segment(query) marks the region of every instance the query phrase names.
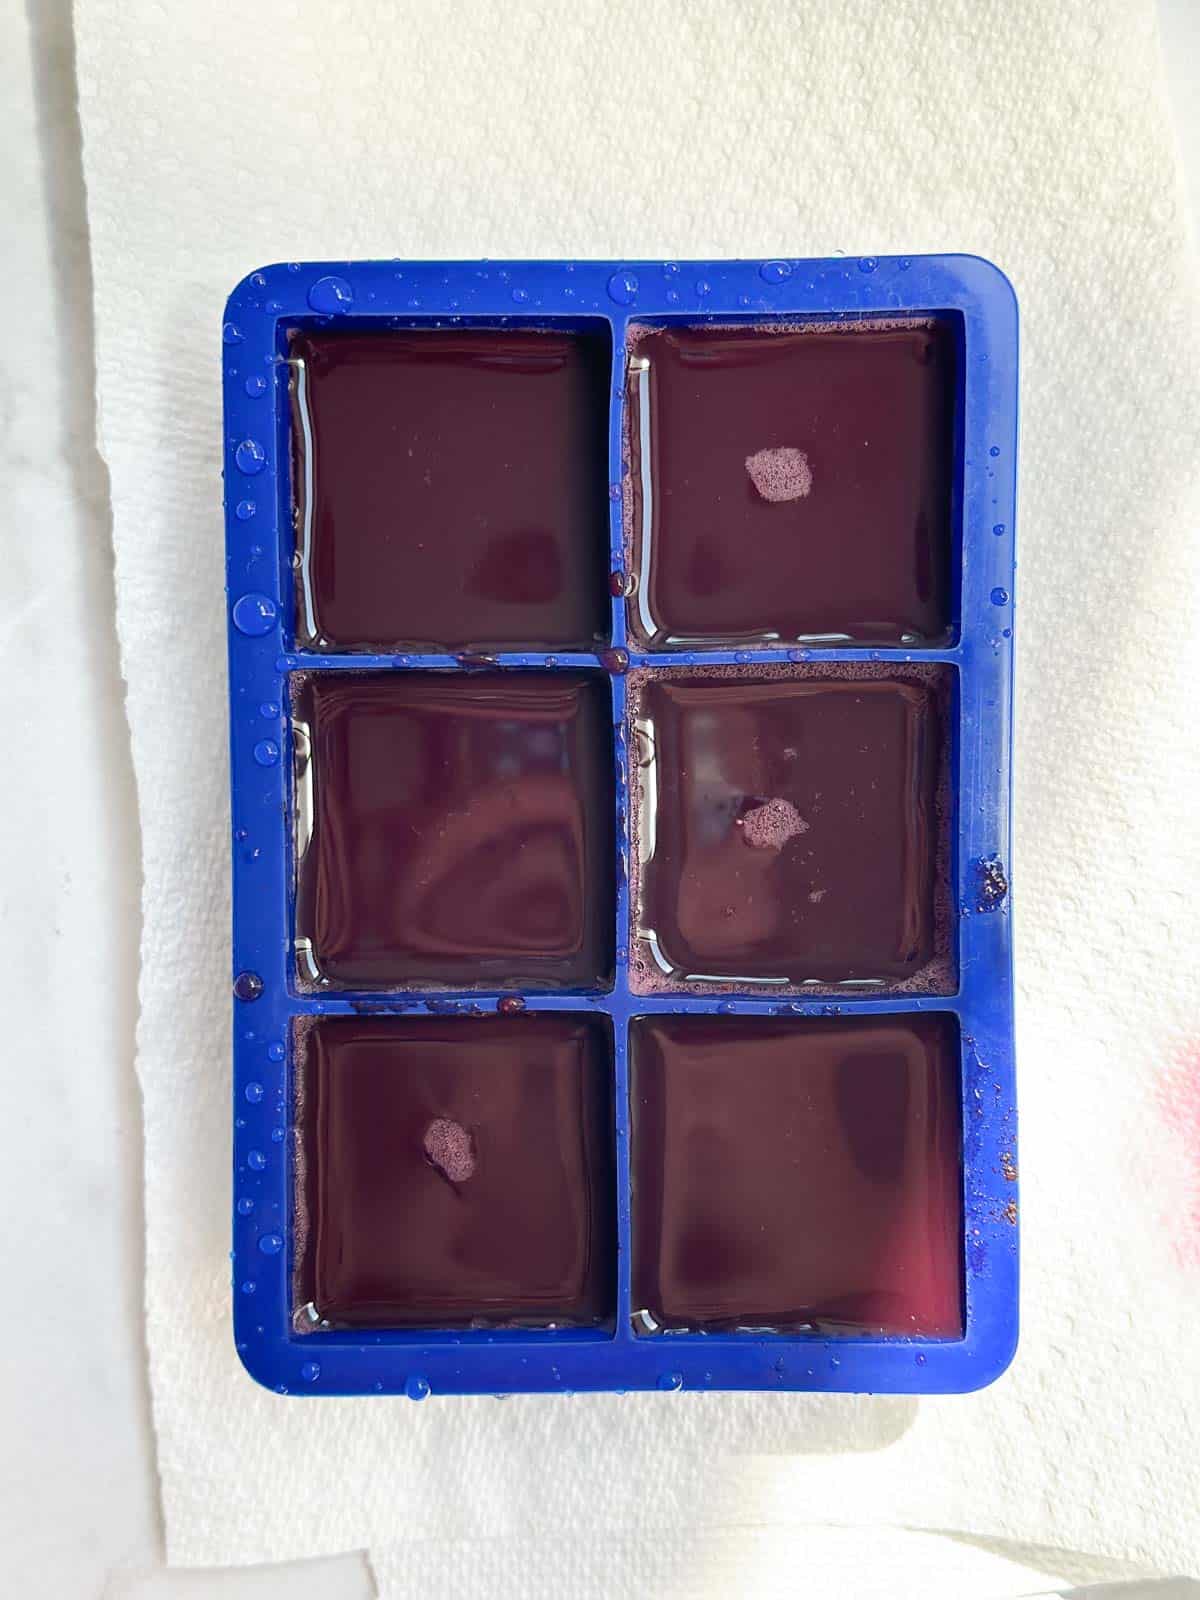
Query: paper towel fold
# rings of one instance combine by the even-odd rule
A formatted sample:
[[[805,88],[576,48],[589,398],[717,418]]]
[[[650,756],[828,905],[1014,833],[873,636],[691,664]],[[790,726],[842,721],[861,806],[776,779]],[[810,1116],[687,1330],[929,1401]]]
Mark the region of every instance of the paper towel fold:
[[[1195,1088],[1197,918],[1195,683],[1200,337],[1150,10],[1144,0],[736,3],[389,4],[76,0],[78,59],[95,285],[101,444],[112,478],[120,633],[144,837],[145,886],[139,1060],[146,1115],[147,1308],[151,1373],[170,1560],[234,1563],[437,1537],[551,1537],[571,1526],[682,1551],[689,1529],[846,1517],[1035,1540],[1200,1573],[1197,1479],[1200,1152],[1177,1103]],[[255,1390],[233,1356],[228,1313],[228,913],[218,327],[225,293],[249,268],[269,259],[356,256],[819,254],[844,246],[878,253],[960,249],[992,256],[1015,278],[1024,313],[1022,560],[1015,593],[1019,643],[1017,914],[1025,1284],[1023,1347],[1011,1375],[981,1396],[919,1402],[780,1395],[295,1403]],[[702,1592],[679,1572],[662,1593]]]

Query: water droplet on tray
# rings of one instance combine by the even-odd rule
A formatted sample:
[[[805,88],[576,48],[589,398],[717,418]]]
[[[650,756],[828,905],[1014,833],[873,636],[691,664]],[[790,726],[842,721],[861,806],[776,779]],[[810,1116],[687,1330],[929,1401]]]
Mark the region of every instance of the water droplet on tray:
[[[284,1241],[280,1234],[272,1232],[265,1234],[259,1238],[258,1245],[261,1252],[266,1255],[278,1255],[282,1249]]]
[[[245,1216],[249,1215],[253,1212],[255,1205],[254,1199],[246,1197],[238,1199],[236,1208],[239,1215]]]
[[[353,304],[354,296],[353,290],[348,281],[338,276],[330,275],[318,279],[309,288],[307,298],[309,306],[316,312],[322,314],[335,314],[347,312]]]
[[[793,269],[791,263],[782,259],[772,259],[763,262],[759,269],[759,276],[768,283],[779,283],[787,280],[792,275]]]
[[[632,304],[638,293],[639,284],[637,276],[626,268],[613,273],[608,280],[607,289],[610,298],[616,303],[622,305]]]
[[[240,343],[244,337],[239,327],[233,321],[226,321],[223,326],[223,340],[225,344],[230,345]]]
[[[272,630],[278,612],[275,603],[266,595],[252,592],[240,597],[234,604],[232,617],[235,626],[242,634],[253,637],[264,635]]]
[[[993,526],[992,531],[995,536],[1002,536],[1005,532],[1005,525],[1001,523],[998,523]]]
[[[243,1294],[253,1294],[256,1290],[257,1286],[255,1281],[251,1280],[246,1280],[241,1283],[240,1287]]]
[[[256,513],[256,503],[249,499],[243,499],[236,504],[235,513],[238,519],[244,521],[250,520]]]
[[[265,1170],[267,1163],[267,1159],[264,1153],[256,1149],[250,1151],[247,1156],[247,1164],[250,1169],[254,1171],[261,1171]]]
[[[245,1099],[252,1104],[256,1104],[262,1101],[264,1094],[264,1088],[262,1084],[253,1080],[245,1086],[244,1093]]]
[[[430,1394],[430,1386],[428,1380],[420,1375],[412,1375],[405,1382],[405,1393],[409,1399],[416,1401],[424,1400]]]
[[[695,292],[701,298],[705,297],[711,293],[711,285],[707,279],[698,279],[695,285]]]
[[[513,301],[519,304],[526,303],[529,299],[529,295],[528,291],[520,287],[514,287],[510,294]]]
[[[256,1001],[262,994],[264,989],[263,981],[259,975],[248,970],[239,973],[235,978],[233,984],[233,993],[237,999],[247,1002]]]
[[[315,1382],[320,1376],[321,1369],[319,1363],[311,1361],[302,1365],[300,1372],[301,1378],[307,1382]]]
[[[990,598],[994,605],[1001,606],[1007,604],[1009,597],[1008,591],[1002,587],[996,586],[991,592]]]
[[[270,1044],[267,1052],[269,1059],[275,1062],[281,1062],[285,1057],[286,1051],[283,1043],[277,1041]]]
[[[989,455],[994,458],[998,457],[1000,454],[1000,448],[994,444],[989,450]]]
[[[278,763],[280,756],[280,746],[273,740],[267,739],[258,742],[254,747],[253,753],[255,761],[262,767],[271,767]]]
[[[247,475],[255,475],[262,471],[266,464],[266,456],[262,445],[254,439],[245,439],[237,445],[235,452],[235,461],[239,470]]]
[[[251,397],[258,397],[264,394],[268,387],[266,378],[261,375],[252,375],[245,380],[244,387],[246,394]]]
[[[874,273],[878,266],[878,258],[868,256],[859,259],[858,265],[860,271],[866,274]]]
[[[683,1375],[677,1372],[662,1373],[658,1379],[658,1389],[665,1391],[676,1391],[683,1388]]]

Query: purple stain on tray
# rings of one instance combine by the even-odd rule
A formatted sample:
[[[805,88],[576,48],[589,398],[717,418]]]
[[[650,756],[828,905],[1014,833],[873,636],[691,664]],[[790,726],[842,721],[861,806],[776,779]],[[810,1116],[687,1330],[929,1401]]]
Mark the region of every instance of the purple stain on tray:
[[[600,663],[606,671],[615,676],[623,675],[629,668],[629,655],[623,648],[615,647],[602,649],[599,654]]]
[[[980,860],[976,865],[977,887],[977,910],[981,912],[992,912],[1002,907],[1009,893],[1008,879],[1002,864],[998,858],[991,857]]]

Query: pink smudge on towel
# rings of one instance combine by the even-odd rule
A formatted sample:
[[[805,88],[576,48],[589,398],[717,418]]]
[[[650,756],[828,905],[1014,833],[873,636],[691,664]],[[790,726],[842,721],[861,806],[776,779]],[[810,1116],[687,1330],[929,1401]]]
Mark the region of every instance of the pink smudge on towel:
[[[1186,1191],[1171,1208],[1175,1223],[1175,1250],[1182,1264],[1191,1267],[1200,1267],[1200,1041],[1184,1046],[1159,1080],[1157,1096],[1158,1104],[1172,1136],[1182,1148],[1186,1159],[1189,1179]]]

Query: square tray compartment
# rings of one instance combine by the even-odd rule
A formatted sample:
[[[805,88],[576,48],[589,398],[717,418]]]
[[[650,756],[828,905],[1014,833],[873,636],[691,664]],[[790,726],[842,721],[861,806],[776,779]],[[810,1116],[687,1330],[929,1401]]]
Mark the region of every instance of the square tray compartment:
[[[611,1327],[615,1310],[615,1227],[611,1031],[604,1017],[530,1014],[518,1017],[335,1017],[307,1021],[296,1030],[296,1172],[293,1312],[295,1329],[406,1327]]]
[[[958,343],[952,320],[910,318],[776,326],[635,327],[629,331],[628,418],[630,556],[640,580],[629,606],[629,629],[645,648],[824,643],[939,645],[951,639]]]
[[[607,402],[611,354],[606,324],[589,333],[460,327],[412,335],[300,331],[290,340],[293,469],[298,527],[296,635],[306,648],[339,651],[595,648],[607,632]]]
[[[280,1392],[338,1394],[745,1388],[945,1393],[980,1387],[1008,1365],[1017,1330],[1017,1202],[1008,859],[1017,327],[1015,298],[1001,273],[976,257],[685,263],[292,263],[255,271],[229,297],[224,334],[234,896],[234,1324],[239,1354],[254,1377]],[[927,990],[881,970],[882,987],[785,981],[781,988],[736,971],[711,984],[643,982],[632,912],[640,697],[688,677],[739,684],[838,682],[937,682],[942,801],[932,874],[945,891]],[[395,709],[432,682],[439,705],[529,693],[549,678],[582,687],[587,749],[611,749],[611,780],[584,756],[585,814],[609,808],[591,858],[593,885],[615,840],[612,880],[583,892],[582,923],[604,931],[561,988],[542,987],[535,972],[501,967],[352,966],[327,988],[298,972],[293,942],[306,920],[304,886],[312,703],[368,683]],[[464,1056],[438,1030],[473,1027],[514,1084],[540,1069],[511,1045],[541,1025],[564,1042],[538,1148],[558,1139],[572,1104],[586,1150],[612,1149],[612,1167],[574,1153],[542,1244],[558,1238],[575,1173],[612,1231],[595,1233],[595,1274],[567,1261],[564,1296],[523,1300],[520,1221],[494,1252],[501,1321],[538,1324],[466,1327],[453,1290],[414,1327],[387,1296],[371,1326],[311,1326],[309,1271],[315,1041],[353,1035],[370,1066],[366,1114],[396,1127],[398,1172],[382,1205],[367,1174],[346,1201],[384,1210],[433,1184],[440,1201],[479,1182],[494,1128],[507,1121],[516,1164],[525,1132],[504,1112],[498,1076],[472,1128]],[[735,514],[738,613],[717,611],[642,627],[644,531],[670,555],[693,520],[654,524],[645,498],[683,496],[677,443],[690,426],[676,378],[650,391],[655,350],[705,350],[734,348],[739,378],[706,368],[702,407],[737,406],[729,455],[703,464]],[[738,1237],[760,1200],[783,1217],[752,1292],[724,1318],[678,1267],[719,1233],[720,1176],[698,1192],[678,1154],[699,1140],[718,1170],[735,1170],[765,1120],[758,1185],[737,1185],[726,1218],[737,1275]],[[818,845],[802,787],[758,780],[753,764],[721,775],[747,857],[782,907],[799,872],[788,852]],[[882,435],[889,407],[874,404],[863,450],[881,449],[899,498],[881,499],[816,402],[829,371],[904,355],[879,390],[904,389],[902,432],[923,465]],[[361,401],[373,440],[355,467],[327,449],[315,376],[321,351],[359,361],[396,375]],[[512,445],[551,476],[547,486],[499,476],[470,443],[479,416],[457,388],[476,341],[505,395]],[[787,1253],[787,1228],[805,1230],[825,1184],[864,1225],[841,1249],[855,1283],[819,1284],[820,1251]],[[446,560],[407,570],[399,547],[381,555],[380,594],[369,583],[381,506],[397,505],[400,545],[459,463],[464,469],[432,517]],[[679,1102],[683,1058],[653,1064],[653,1041],[694,1039],[691,1029],[738,1040],[729,1071]],[[388,771],[366,834],[409,812],[402,794],[428,738],[410,736],[409,756],[388,736],[377,753]],[[474,725],[431,763],[470,811],[482,731]],[[324,623],[303,593],[350,555],[350,622]],[[375,458],[386,490],[347,526],[317,525]],[[698,1228],[671,1236],[654,1149],[668,1152]],[[337,873],[373,894],[397,867],[377,843]],[[882,591],[864,565],[885,518],[898,526],[899,560]],[[448,896],[436,939],[467,951],[472,892]],[[472,497],[472,465],[498,520],[472,545],[458,508]],[[504,1186],[446,1224],[473,1251]],[[416,440],[426,414],[415,375],[428,357],[437,369],[439,431]],[[373,1263],[410,1290],[415,1261],[385,1232]],[[653,1241],[671,1255],[675,1301],[649,1306]],[[786,1132],[810,1153],[802,1185],[779,1175]],[[538,349],[562,370],[547,382],[505,369]],[[704,592],[706,550],[681,550],[685,587]],[[866,389],[830,379],[847,420],[869,405]],[[326,1051],[326,1108],[353,1085]],[[818,548],[847,517],[857,518],[854,551]],[[555,949],[532,910],[524,932],[553,964]],[[389,416],[415,453],[386,459]],[[752,551],[771,555],[776,578],[756,588]],[[738,1098],[738,1059],[754,1083]],[[779,751],[800,747],[780,723]]]
[[[949,899],[952,777],[950,772],[951,668],[857,663],[640,670],[627,680],[634,737],[631,984],[638,993],[739,990],[782,993],[951,993],[955,987]]]
[[[730,1016],[653,1016],[634,1019],[630,1033],[634,1329],[647,1333],[707,1330],[752,1333],[888,1334],[956,1338],[962,1334],[962,1219],[958,1028],[952,1015],[921,1015],[802,1021]]]
[[[295,910],[298,981],[305,988],[425,990],[444,987],[600,990],[612,983],[614,938],[614,769],[610,685],[600,672],[391,673],[310,673],[292,684],[297,876]]]

